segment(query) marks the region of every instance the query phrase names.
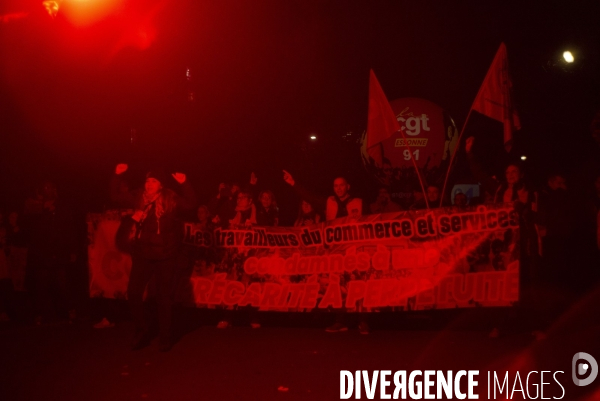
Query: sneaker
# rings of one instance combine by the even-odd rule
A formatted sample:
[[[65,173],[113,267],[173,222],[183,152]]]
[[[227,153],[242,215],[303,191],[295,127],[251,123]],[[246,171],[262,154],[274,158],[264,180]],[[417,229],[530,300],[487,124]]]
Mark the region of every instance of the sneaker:
[[[366,335],[370,333],[370,329],[367,323],[363,321],[359,323],[358,328],[360,334]]]
[[[327,327],[325,331],[328,332],[332,333],[335,332],[344,332],[348,331],[348,327],[345,325],[341,323],[336,323],[331,326]]]
[[[224,329],[229,328],[231,327],[231,323],[229,321],[223,320],[218,323],[216,327],[219,329]]]
[[[107,318],[103,318],[101,321],[93,325],[93,328],[97,329],[110,328],[114,327],[116,323],[110,322]]]
[[[250,323],[251,328],[256,329],[260,328],[261,326],[261,324],[256,322],[252,322],[254,323]]]

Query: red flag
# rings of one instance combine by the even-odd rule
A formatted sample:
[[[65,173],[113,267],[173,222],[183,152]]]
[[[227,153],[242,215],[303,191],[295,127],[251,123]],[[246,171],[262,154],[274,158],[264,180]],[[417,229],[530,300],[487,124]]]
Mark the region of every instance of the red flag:
[[[383,154],[382,147],[380,143],[391,136],[400,129],[397,119],[372,69],[370,72],[369,93],[368,123],[367,126],[367,152],[381,167]]]
[[[502,42],[488,71],[471,109],[503,123],[504,125],[504,144],[507,151],[510,151],[512,144],[512,135],[514,131],[521,128],[518,115],[511,102],[511,89],[512,85],[508,71],[507,53],[505,44]]]

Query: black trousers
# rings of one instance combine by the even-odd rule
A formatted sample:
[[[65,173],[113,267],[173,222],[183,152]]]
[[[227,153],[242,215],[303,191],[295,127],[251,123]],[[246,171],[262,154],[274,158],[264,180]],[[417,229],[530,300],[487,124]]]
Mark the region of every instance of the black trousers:
[[[148,332],[150,324],[144,313],[143,296],[148,283],[155,276],[157,295],[158,312],[159,334],[159,338],[164,341],[170,339],[171,335],[172,306],[173,302],[173,281],[175,273],[176,261],[174,258],[163,260],[150,260],[137,256],[132,256],[132,268],[127,290],[130,308],[136,331],[136,335]]]

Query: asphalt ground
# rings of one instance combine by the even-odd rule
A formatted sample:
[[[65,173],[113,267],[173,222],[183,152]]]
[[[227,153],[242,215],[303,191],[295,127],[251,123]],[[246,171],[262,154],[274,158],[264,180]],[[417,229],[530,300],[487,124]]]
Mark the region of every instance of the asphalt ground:
[[[599,379],[587,387],[574,386],[571,376],[571,361],[576,352],[587,352],[600,361],[600,297],[597,291],[587,294],[556,316],[545,330],[546,339],[537,339],[530,333],[535,327],[532,316],[507,309],[419,312],[404,314],[375,314],[371,319],[372,333],[363,336],[353,327],[345,333],[325,333],[324,328],[334,317],[330,314],[309,315],[268,313],[260,316],[263,324],[260,329],[250,329],[243,314],[237,317],[234,328],[222,330],[215,327],[219,312],[178,307],[175,312],[176,330],[175,342],[170,352],[158,352],[156,338],[147,348],[132,352],[129,347],[133,328],[129,319],[120,320],[114,328],[94,329],[91,320],[68,323],[58,322],[42,325],[7,323],[0,327],[0,400],[340,400],[340,370],[407,370],[479,370],[479,399],[487,399],[487,372],[497,372],[500,378],[508,371],[510,387],[518,370],[525,386],[525,375],[532,371],[562,371],[555,376],[564,388],[563,400],[585,400],[600,399]],[[545,397],[561,397],[561,389],[551,375],[546,375]],[[502,327],[499,338],[489,338],[490,329],[496,326]],[[541,381],[535,373],[528,385],[533,397],[532,383]],[[524,399],[519,391],[511,399]],[[362,399],[367,399],[363,388]],[[499,395],[495,399],[507,399]]]

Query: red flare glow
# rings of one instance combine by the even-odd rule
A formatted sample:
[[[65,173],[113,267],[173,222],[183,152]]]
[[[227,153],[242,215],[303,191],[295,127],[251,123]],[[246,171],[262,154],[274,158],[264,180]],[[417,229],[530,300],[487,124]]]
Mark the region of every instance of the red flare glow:
[[[0,16],[0,21],[3,23],[7,23],[11,21],[12,20],[16,20],[21,19],[28,16],[28,12],[18,12],[16,13],[12,13],[1,15]]]
[[[122,0],[65,0],[61,5],[61,11],[73,25],[80,27],[88,26],[98,22],[106,17],[110,14],[118,12],[122,4]]]

